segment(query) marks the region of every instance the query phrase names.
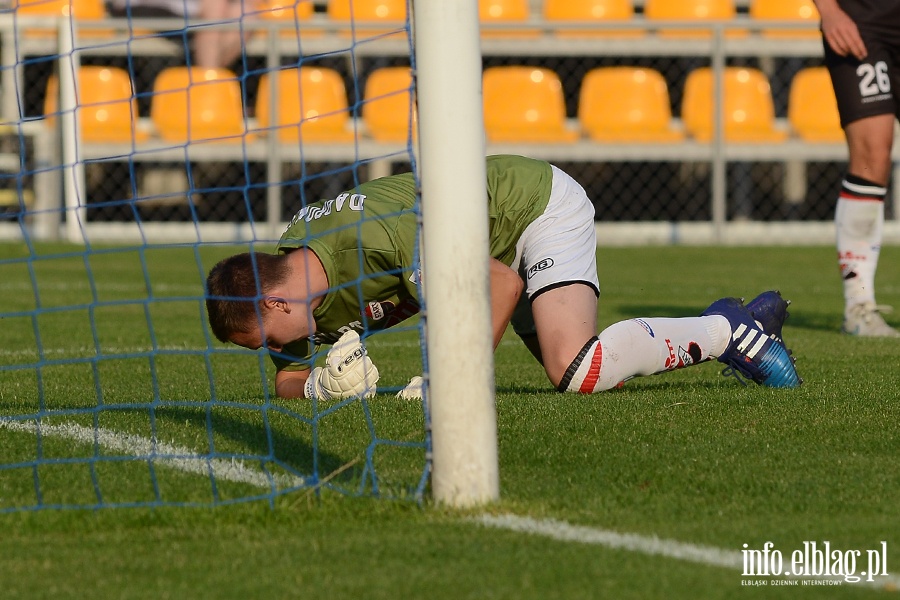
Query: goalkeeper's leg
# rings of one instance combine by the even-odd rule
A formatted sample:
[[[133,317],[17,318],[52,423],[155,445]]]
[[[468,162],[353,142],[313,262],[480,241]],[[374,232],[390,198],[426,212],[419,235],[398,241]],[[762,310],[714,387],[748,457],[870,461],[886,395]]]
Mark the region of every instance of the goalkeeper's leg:
[[[576,284],[548,291],[534,299],[532,306],[542,361],[550,381],[561,391],[589,393],[610,389],[633,377],[654,374],[703,362],[720,354],[730,342],[731,328],[726,318],[717,315],[706,317],[632,319],[612,324],[597,336],[595,322],[597,307],[596,297],[591,287]]]
[[[513,326],[536,358],[541,362],[551,382],[560,390],[587,393],[609,389],[634,376],[647,375],[704,361],[723,352],[730,340],[731,330],[727,319],[719,315],[678,319],[637,319],[615,324],[597,336],[597,312],[599,289],[596,261],[597,242],[594,226],[594,208],[583,188],[568,175],[554,167],[551,193],[545,212],[525,229],[517,247],[521,255],[519,266],[526,285],[524,297],[512,317]]]

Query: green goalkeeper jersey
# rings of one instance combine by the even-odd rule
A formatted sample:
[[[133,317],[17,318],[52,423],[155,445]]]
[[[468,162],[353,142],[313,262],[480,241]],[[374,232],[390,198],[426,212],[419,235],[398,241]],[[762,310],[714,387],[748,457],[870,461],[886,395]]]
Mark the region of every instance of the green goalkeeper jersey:
[[[271,355],[278,369],[296,370],[309,368],[316,344],[334,342],[347,330],[368,331],[386,329],[419,312],[418,220],[416,205],[417,189],[413,174],[406,173],[372,180],[333,198],[309,204],[294,216],[280,240],[276,251],[288,252],[304,246],[312,250],[321,261],[329,283],[329,290],[313,313],[317,328],[313,340],[302,340],[285,346],[282,354]],[[487,158],[487,183],[490,255],[510,267],[515,258],[517,242],[528,225],[544,212],[549,200],[552,177],[550,163],[518,156],[492,156]]]

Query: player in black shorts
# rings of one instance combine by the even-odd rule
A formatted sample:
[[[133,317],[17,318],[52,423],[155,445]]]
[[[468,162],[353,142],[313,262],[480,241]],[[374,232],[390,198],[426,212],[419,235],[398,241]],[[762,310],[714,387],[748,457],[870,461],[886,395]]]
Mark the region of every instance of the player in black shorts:
[[[839,194],[835,215],[839,267],[844,285],[845,308],[842,331],[852,335],[871,337],[900,337],[900,333],[886,323],[875,301],[874,280],[883,236],[884,200],[890,175],[895,118],[900,114],[900,99],[897,95],[900,88],[900,0],[814,0],[820,14],[826,64],[830,72],[849,149],[849,166]]]

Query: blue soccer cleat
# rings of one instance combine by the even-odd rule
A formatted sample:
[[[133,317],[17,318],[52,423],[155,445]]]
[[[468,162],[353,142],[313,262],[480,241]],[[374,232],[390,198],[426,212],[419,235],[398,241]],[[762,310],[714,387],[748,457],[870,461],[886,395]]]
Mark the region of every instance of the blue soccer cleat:
[[[743,383],[742,377],[768,387],[790,388],[799,386],[802,382],[796,370],[793,359],[779,337],[784,318],[780,316],[786,306],[778,310],[772,297],[766,292],[756,305],[757,312],[763,317],[765,324],[756,320],[750,310],[738,298],[723,298],[713,303],[701,316],[718,315],[724,316],[728,320],[732,330],[731,341],[725,351],[718,357],[718,361],[727,364],[729,368],[722,372],[727,375],[733,375]]]
[[[762,327],[765,332],[779,341],[783,342],[782,330],[784,322],[789,315],[787,311],[790,301],[782,298],[780,292],[776,290],[764,292],[749,302],[746,306],[751,315]]]

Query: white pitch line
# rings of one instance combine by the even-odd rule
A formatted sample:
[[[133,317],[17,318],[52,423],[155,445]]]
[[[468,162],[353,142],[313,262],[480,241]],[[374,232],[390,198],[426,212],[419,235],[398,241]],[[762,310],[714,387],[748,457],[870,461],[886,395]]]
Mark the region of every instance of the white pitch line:
[[[153,462],[187,473],[208,476],[211,468],[215,478],[271,490],[273,483],[280,488],[302,487],[306,484],[303,478],[280,474],[267,474],[246,467],[240,462],[206,458],[188,449],[160,442],[141,436],[67,423],[59,425],[40,424],[41,435],[66,438],[82,444],[98,444],[108,449],[137,457],[152,457]],[[510,514],[500,515],[484,514],[475,520],[488,527],[542,536],[561,541],[589,544],[659,556],[706,565],[740,570],[744,567],[741,552],[659,538],[574,525],[565,522],[551,519],[540,520]],[[0,429],[37,435],[37,422],[0,419]],[[873,582],[862,581],[858,583],[891,590],[900,589],[900,578],[890,575]]]
[[[503,515],[483,515],[477,520],[486,526],[543,536],[562,541],[576,542],[632,551],[644,554],[655,555],[708,565],[732,568],[742,568],[742,555],[737,551],[729,551],[714,547],[695,545],[660,538],[573,525],[565,522],[551,519],[540,520],[509,514]]]
[[[736,570],[739,577],[743,577],[743,555],[738,551],[687,543],[661,538],[574,525],[561,521],[550,519],[541,520],[510,514],[496,515],[484,514],[474,520],[488,527],[541,536],[561,541],[594,545],[686,561],[708,566],[723,567]],[[864,585],[890,591],[900,590],[900,577],[888,575],[871,582],[864,579],[858,582],[845,582],[851,586]],[[785,577],[788,579],[828,579],[841,580],[841,577]],[[773,576],[774,580],[786,578]]]
[[[59,424],[61,425],[40,424],[41,435],[45,436],[65,438],[76,442],[91,445],[97,443],[105,449],[140,458],[148,457],[154,463],[184,472],[208,477],[211,469],[214,477],[218,480],[247,484],[260,488],[272,490],[273,486],[279,489],[301,487],[306,485],[304,478],[283,474],[269,474],[247,467],[240,461],[204,457],[189,449],[161,442],[142,436],[118,432],[101,428],[94,429],[71,423]],[[0,429],[37,435],[37,424],[33,421],[24,422],[7,419],[0,419]]]

